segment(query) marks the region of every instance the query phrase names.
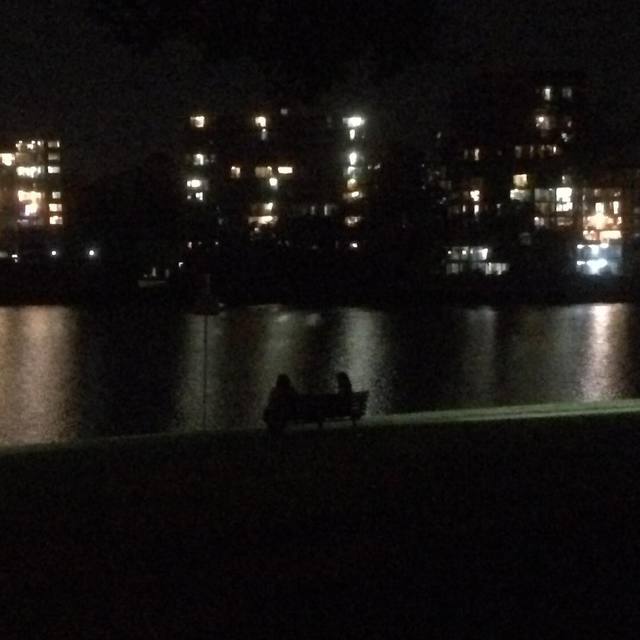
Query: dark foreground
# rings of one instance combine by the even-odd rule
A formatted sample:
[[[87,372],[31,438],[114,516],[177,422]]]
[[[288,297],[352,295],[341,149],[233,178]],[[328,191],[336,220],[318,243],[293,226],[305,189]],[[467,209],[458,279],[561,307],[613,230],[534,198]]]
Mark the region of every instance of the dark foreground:
[[[1,528],[0,561],[1,628],[3,637],[176,638],[180,637],[305,638],[497,637],[504,631],[515,637],[622,637],[638,627],[640,479],[640,418],[598,418],[522,424],[341,429],[291,432],[275,442],[262,433],[141,438],[54,450],[38,449],[0,457]]]

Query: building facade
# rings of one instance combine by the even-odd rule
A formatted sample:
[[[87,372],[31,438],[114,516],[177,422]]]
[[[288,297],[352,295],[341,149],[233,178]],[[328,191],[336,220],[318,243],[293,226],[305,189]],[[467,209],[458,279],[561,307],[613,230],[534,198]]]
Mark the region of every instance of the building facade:
[[[504,76],[482,80],[471,96],[461,97],[447,160],[448,196],[447,218],[449,243],[445,268],[448,275],[474,271],[488,275],[500,275],[516,268],[544,270],[550,254],[535,249],[545,245],[553,255],[553,268],[568,272],[621,275],[628,271],[640,225],[637,191],[637,172],[620,163],[604,162],[592,136],[593,124],[588,116],[584,84],[580,77],[569,74],[547,74],[543,76]]]
[[[335,116],[298,109],[279,108],[240,114],[216,114],[201,112],[190,117],[184,153],[184,180],[185,198],[192,230],[198,242],[223,242],[230,237],[243,237],[252,242],[272,241],[313,248],[323,242],[346,247],[358,246],[354,238],[366,217],[373,165],[368,146],[367,123],[362,115]]]

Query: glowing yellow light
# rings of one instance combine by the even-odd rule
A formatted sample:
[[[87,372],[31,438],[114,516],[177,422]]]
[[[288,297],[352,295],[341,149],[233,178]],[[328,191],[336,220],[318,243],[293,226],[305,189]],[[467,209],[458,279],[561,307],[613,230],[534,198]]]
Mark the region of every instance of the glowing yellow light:
[[[39,206],[38,204],[34,202],[30,202],[25,205],[24,214],[27,216],[32,216],[37,214]]]
[[[267,202],[269,203],[265,203],[264,206],[265,211],[269,211],[269,212],[273,211],[274,206],[274,202]]]
[[[362,220],[362,216],[358,216],[355,215],[351,216],[346,216],[344,220],[345,225],[349,227],[353,227],[358,225]]]
[[[355,140],[356,136],[356,130],[354,129],[350,129],[349,132],[349,137],[351,141]]]
[[[347,187],[349,190],[353,190],[356,189],[357,185],[357,180],[354,178],[349,178],[347,182]]]
[[[58,140],[49,140],[47,144],[48,148],[53,149],[59,149],[60,147],[60,141]]]
[[[230,176],[235,179],[237,179],[241,177],[241,167],[237,166],[231,166],[230,169]]]
[[[266,128],[267,126],[267,118],[264,116],[255,116],[254,121],[256,126],[262,128]]]
[[[362,126],[365,124],[365,120],[362,116],[356,115],[345,118],[346,125],[350,128],[357,128]]]
[[[60,191],[53,191],[51,195],[52,199],[56,200],[60,200],[62,195]]]
[[[293,174],[293,167],[289,166],[279,166],[277,170],[280,175],[289,175]]]
[[[258,226],[272,225],[276,223],[279,217],[272,215],[262,215],[260,216],[253,216],[249,218],[249,223],[254,224]]]
[[[202,180],[197,178],[194,178],[187,181],[187,186],[188,188],[197,189],[201,188],[203,184]]]
[[[35,200],[39,200],[42,196],[41,192],[34,191],[30,191],[18,190],[17,195],[19,202],[30,202]]]
[[[50,203],[49,206],[49,211],[52,212],[58,212],[56,213],[62,212],[62,204],[58,203]]]
[[[273,177],[269,179],[269,184],[273,189],[277,189],[278,185],[278,179],[274,177]]]
[[[523,188],[527,187],[528,181],[528,175],[526,174],[517,174],[513,176],[513,183],[515,187],[519,188]]]
[[[38,176],[43,173],[43,167],[39,166],[19,166],[16,170],[17,175],[20,177],[24,177],[33,178]]]
[[[477,190],[472,190],[469,192],[471,200],[474,202],[480,202],[480,190],[475,189]]]
[[[60,166],[50,165],[47,168],[47,172],[50,174],[58,174],[62,171],[61,170]]]
[[[195,128],[204,128],[206,124],[206,117],[203,115],[193,115],[195,116],[191,116],[190,121],[192,127]]]
[[[351,151],[348,156],[350,165],[353,166],[357,163],[358,159],[358,153],[355,151]]]
[[[203,166],[205,163],[205,155],[201,153],[195,153],[193,157],[193,164],[196,166]]]
[[[15,155],[12,153],[3,153],[1,154],[0,155],[0,160],[3,165],[8,166],[12,166],[15,162]]]
[[[268,178],[272,177],[273,171],[271,166],[257,166],[255,169],[255,176],[258,178]]]

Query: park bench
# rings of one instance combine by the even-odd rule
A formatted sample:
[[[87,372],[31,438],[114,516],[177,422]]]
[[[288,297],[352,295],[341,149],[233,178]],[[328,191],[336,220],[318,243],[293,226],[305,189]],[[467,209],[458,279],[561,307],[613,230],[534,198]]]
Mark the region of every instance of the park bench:
[[[267,407],[263,415],[269,431],[276,433],[281,432],[289,424],[297,424],[316,423],[320,429],[326,420],[338,420],[351,419],[353,426],[365,413],[368,399],[369,391],[354,392],[348,397],[335,394],[297,394],[288,407],[272,411]]]

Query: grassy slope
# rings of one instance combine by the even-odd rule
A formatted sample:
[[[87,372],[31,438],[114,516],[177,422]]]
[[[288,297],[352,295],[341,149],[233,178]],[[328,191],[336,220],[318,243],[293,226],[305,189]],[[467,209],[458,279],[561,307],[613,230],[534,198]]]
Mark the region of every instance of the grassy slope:
[[[621,629],[633,624],[637,573],[640,433],[635,416],[596,416],[588,418],[437,426],[403,426],[292,432],[273,442],[263,433],[145,437],[65,447],[27,449],[0,457],[0,593],[5,637],[27,624],[42,637],[91,633],[92,637],[176,637],[203,629],[241,637],[379,637],[398,637],[420,628],[428,637],[491,636],[503,628],[522,636],[548,636],[549,624],[578,637],[602,628],[619,638]]]

